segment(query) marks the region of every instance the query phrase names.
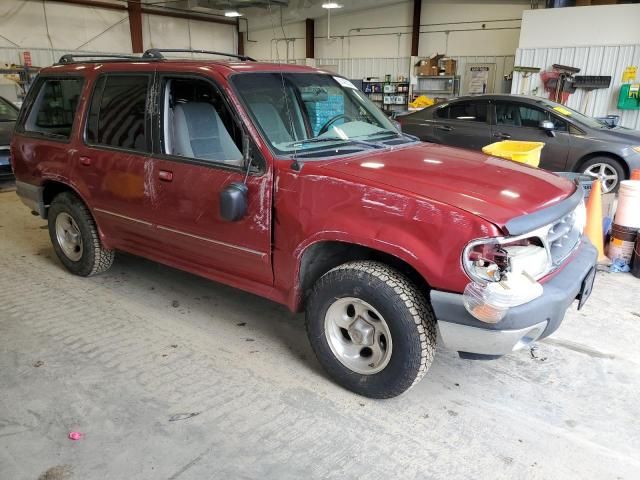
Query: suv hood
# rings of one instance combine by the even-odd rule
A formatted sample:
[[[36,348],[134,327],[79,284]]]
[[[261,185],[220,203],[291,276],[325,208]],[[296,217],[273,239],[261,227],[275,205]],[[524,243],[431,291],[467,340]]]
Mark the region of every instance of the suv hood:
[[[575,190],[574,184],[552,173],[471,151],[431,144],[421,144],[412,147],[376,152],[368,156],[360,155],[356,158],[335,161],[325,165],[322,169],[352,177],[358,177],[371,183],[382,185],[447,204],[479,216],[501,228],[511,219],[552,205],[570,196]]]

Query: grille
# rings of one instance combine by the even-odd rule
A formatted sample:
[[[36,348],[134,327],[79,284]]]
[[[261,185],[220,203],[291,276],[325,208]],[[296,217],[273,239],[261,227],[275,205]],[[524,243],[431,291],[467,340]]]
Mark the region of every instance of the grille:
[[[551,225],[547,237],[547,242],[553,266],[557,266],[563,262],[577,246],[581,236],[581,231],[575,226],[576,214],[575,210]]]

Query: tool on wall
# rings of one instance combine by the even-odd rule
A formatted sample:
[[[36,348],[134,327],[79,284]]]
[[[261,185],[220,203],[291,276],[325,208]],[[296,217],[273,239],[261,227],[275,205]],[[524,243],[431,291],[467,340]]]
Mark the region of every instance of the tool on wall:
[[[541,68],[537,67],[514,66],[513,69],[514,72],[518,72],[521,74],[518,81],[518,85],[517,92],[522,95],[529,94],[529,83],[531,75],[535,73],[536,74],[540,72]]]
[[[549,99],[559,103],[565,104],[569,97],[569,95],[575,92],[576,88],[573,81],[573,76],[581,71],[577,68],[558,64],[552,64],[552,71],[541,72],[540,76],[545,89],[549,94]]]
[[[587,108],[594,90],[599,89],[608,89],[611,84],[612,76],[594,76],[590,75],[586,76],[581,76],[575,75],[573,81],[575,88],[585,90],[585,93],[583,97],[581,108],[581,113],[587,114]]]

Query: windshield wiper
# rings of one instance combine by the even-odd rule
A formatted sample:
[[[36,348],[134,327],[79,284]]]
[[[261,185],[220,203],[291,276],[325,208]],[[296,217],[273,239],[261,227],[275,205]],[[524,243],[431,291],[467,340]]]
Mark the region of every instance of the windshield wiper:
[[[351,138],[344,139],[337,137],[315,137],[313,138],[305,139],[296,141],[289,144],[293,147],[299,147],[307,144],[320,143],[331,142],[335,142],[343,144],[352,144],[364,146],[376,149],[385,148],[384,146],[362,140],[358,140]]]

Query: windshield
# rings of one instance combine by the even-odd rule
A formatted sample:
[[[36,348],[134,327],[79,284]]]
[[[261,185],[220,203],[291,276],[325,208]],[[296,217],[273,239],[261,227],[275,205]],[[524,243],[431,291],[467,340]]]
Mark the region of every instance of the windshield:
[[[17,121],[18,111],[14,106],[4,99],[0,97],[0,121]]]
[[[592,117],[587,116],[566,106],[547,100],[541,100],[540,103],[550,109],[561,117],[572,119],[579,123],[591,128],[611,128],[607,123]]]
[[[270,144],[278,154],[292,154],[331,148],[335,151],[336,147],[381,148],[385,146],[374,143],[401,135],[383,113],[369,101],[367,97],[346,79],[318,73],[247,73],[234,75],[231,80],[248,110]]]

